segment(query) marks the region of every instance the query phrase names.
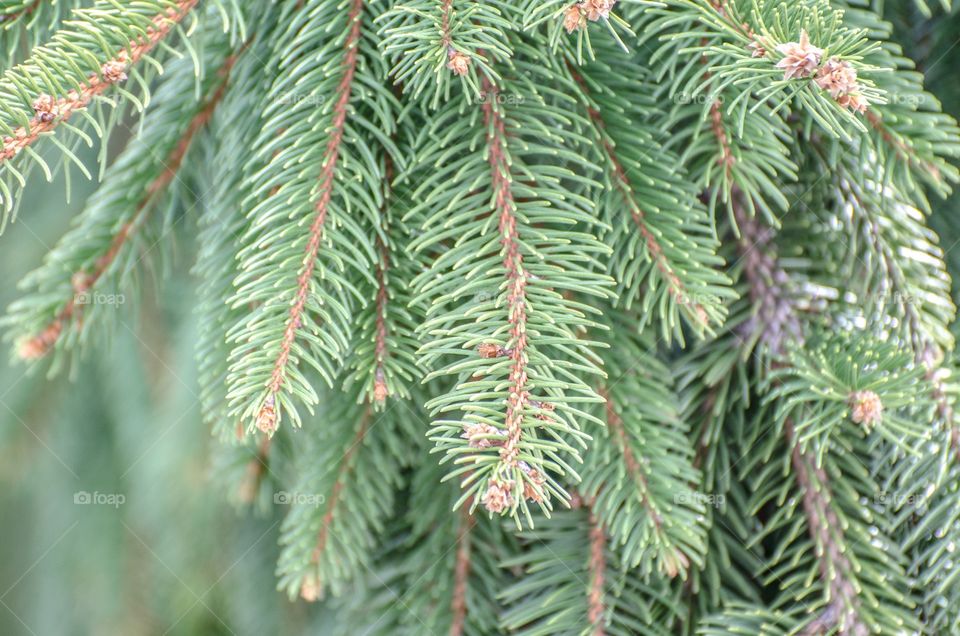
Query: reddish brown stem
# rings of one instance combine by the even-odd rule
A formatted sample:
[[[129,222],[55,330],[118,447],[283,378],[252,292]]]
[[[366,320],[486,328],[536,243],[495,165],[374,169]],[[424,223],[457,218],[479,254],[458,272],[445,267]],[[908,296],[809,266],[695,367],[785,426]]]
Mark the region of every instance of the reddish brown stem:
[[[601,112],[597,109],[588,106],[588,114],[600,134],[603,149],[608,161],[613,169],[614,185],[621,193],[630,210],[631,217],[644,239],[650,258],[666,280],[670,294],[677,302],[692,307],[700,323],[706,325],[710,322],[707,313],[702,304],[687,296],[685,287],[666,257],[658,240],[648,227],[645,212],[640,206],[626,171],[619,159],[614,145],[605,133],[605,123]],[[568,62],[567,66],[573,78],[579,85],[584,93],[589,95],[589,88],[572,63]]]
[[[636,457],[630,444],[629,436],[625,429],[623,420],[617,412],[612,398],[604,386],[598,390],[599,395],[604,398],[607,427],[620,450],[627,472],[632,478],[642,502],[655,526],[658,531],[662,528],[663,520],[661,515],[649,496],[650,489],[646,475],[640,462]]]
[[[448,636],[461,636],[464,630],[467,612],[466,596],[471,562],[471,532],[476,522],[475,518],[470,514],[468,506],[462,506],[459,512],[459,525],[457,534],[453,592],[451,604],[452,620]]]
[[[495,212],[498,216],[498,227],[501,238],[503,265],[507,282],[507,307],[511,341],[509,349],[512,362],[509,378],[511,383],[505,417],[507,435],[500,453],[501,460],[510,466],[515,465],[523,432],[523,412],[529,397],[527,386],[527,310],[526,289],[527,279],[519,239],[509,165],[505,148],[506,136],[504,119],[498,108],[498,88],[485,78],[483,87],[487,97],[482,106],[487,130],[487,143]]]
[[[377,292],[375,314],[375,350],[374,397],[377,402],[383,403],[389,395],[388,386],[386,380],[386,360],[389,354],[387,312],[389,297],[387,282],[387,272],[390,266],[390,249],[385,239],[378,234],[377,243],[380,254],[380,261],[377,265],[375,274],[378,288]],[[392,162],[387,155],[385,172],[386,182],[385,190],[387,191],[392,180]],[[384,208],[386,208],[389,193],[385,191],[384,200]],[[384,226],[386,226],[386,214],[384,213]]]
[[[344,46],[343,75],[336,89],[337,98],[332,111],[333,115],[330,128],[330,133],[322,163],[320,195],[314,207],[316,215],[309,231],[309,237],[303,261],[303,267],[297,281],[297,289],[280,345],[280,352],[275,362],[268,388],[271,394],[277,394],[285,382],[290,351],[302,322],[303,313],[308,296],[328,214],[347,114],[347,109],[352,93],[353,81],[357,65],[361,28],[363,0],[352,0],[348,17],[350,27]],[[268,400],[269,404],[262,407],[273,409],[273,402]],[[258,420],[265,416],[262,409]]]
[[[448,49],[451,45],[452,42],[450,28],[450,21],[453,5],[453,0],[443,0],[441,11],[442,9],[441,32],[441,43],[444,49]]]
[[[155,195],[166,188],[174,179],[196,135],[208,123],[227,88],[230,73],[236,61],[238,53],[227,58],[219,71],[222,80],[200,111],[191,120],[178,143],[171,151],[164,162],[164,170],[147,186],[145,196],[138,202],[132,219],[121,226],[105,252],[98,257],[90,271],[76,271],[72,277],[74,295],[57,314],[48,326],[40,333],[22,343],[19,354],[24,360],[37,359],[48,353],[60,336],[64,325],[78,313],[77,296],[92,289],[112,264],[138,224],[142,223],[149,210],[148,205]]]
[[[787,441],[791,448],[791,462],[803,494],[803,505],[808,524],[808,531],[816,546],[818,564],[822,581],[829,591],[830,603],[823,615],[829,619],[828,629],[838,625],[842,636],[851,636],[869,633],[869,629],[861,620],[859,614],[860,603],[855,586],[851,581],[853,568],[843,549],[845,542],[841,523],[832,506],[827,476],[823,468],[816,467],[816,459],[801,451],[796,439],[793,423],[788,420],[785,429]],[[817,623],[817,619],[807,627]]]
[[[56,99],[52,107],[32,118],[26,127],[19,127],[9,136],[4,137],[3,146],[0,150],[0,163],[9,160],[34,142],[43,134],[54,130],[60,123],[68,120],[73,113],[88,106],[93,99],[126,77],[122,70],[137,62],[147,53],[154,48],[159,41],[194,8],[199,0],[179,0],[175,6],[155,16],[141,38],[131,41],[128,50],[123,50],[112,60],[103,65],[101,73],[91,75],[79,90],[69,90],[67,95]]]
[[[353,472],[356,452],[362,443],[367,432],[372,418],[372,409],[367,406],[361,415],[356,433],[349,446],[340,461],[335,479],[329,497],[326,501],[326,507],[317,536],[316,544],[311,556],[311,561],[315,564],[319,563],[321,557],[328,548],[331,534],[331,528],[343,499],[343,491]],[[322,589],[323,581],[316,581],[318,589]]]
[[[589,570],[588,603],[588,620],[592,627],[591,636],[604,636],[605,592],[605,582],[606,560],[605,556],[606,536],[602,525],[596,516],[591,512],[589,516],[590,528],[589,532],[590,554],[588,566]]]
[[[911,147],[902,140],[897,138],[884,123],[881,114],[875,109],[869,109],[866,113],[866,117],[869,123],[879,132],[882,139],[893,148],[898,157],[903,161],[918,168],[922,173],[929,174],[938,183],[942,182],[941,172],[936,165],[917,156]]]

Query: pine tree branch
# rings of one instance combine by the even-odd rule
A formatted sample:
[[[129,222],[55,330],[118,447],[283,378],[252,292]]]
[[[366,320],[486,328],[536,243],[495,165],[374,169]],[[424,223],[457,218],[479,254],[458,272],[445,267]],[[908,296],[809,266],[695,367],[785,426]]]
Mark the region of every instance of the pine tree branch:
[[[378,236],[377,243],[380,254],[380,260],[377,265],[375,275],[377,282],[377,288],[375,318],[375,342],[374,355],[376,360],[374,374],[374,398],[377,402],[384,403],[389,395],[389,391],[386,379],[386,361],[389,354],[387,318],[386,317],[389,294],[386,282],[386,277],[390,262],[390,251],[384,239]]]
[[[660,512],[650,495],[650,489],[644,469],[634,454],[622,419],[618,413],[615,402],[606,389],[602,387],[597,391],[605,401],[606,425],[613,435],[623,459],[627,472],[630,476],[643,506],[647,511],[655,529],[655,534],[659,535],[663,529],[663,520]],[[678,571],[668,572],[671,577],[676,575]]]
[[[823,468],[816,468],[815,459],[800,451],[800,444],[796,439],[792,422],[788,421],[785,427],[785,434],[791,450],[791,463],[796,474],[797,481],[803,492],[803,505],[807,520],[808,531],[816,547],[818,564],[823,585],[829,590],[830,603],[822,616],[809,624],[802,633],[811,635],[823,633],[822,627],[830,628],[839,627],[839,633],[843,636],[864,636],[870,632],[868,625],[859,617],[860,603],[851,564],[844,552],[846,544],[842,525],[832,507],[827,475]],[[819,625],[828,620],[828,625]]]
[[[470,514],[468,507],[464,506],[458,512],[458,523],[451,608],[452,617],[449,636],[461,636],[464,630],[468,608],[466,599],[470,573],[471,559],[471,531],[476,523],[476,518]]]
[[[331,529],[342,502],[343,491],[347,483],[351,478],[356,459],[356,451],[364,441],[373,416],[372,407],[368,404],[364,406],[358,422],[355,435],[339,461],[329,497],[325,501],[325,509],[321,519],[320,526],[311,556],[311,563],[317,567],[330,546]],[[305,577],[301,586],[300,595],[304,600],[315,601],[323,597],[325,583],[319,576],[313,577]]]
[[[506,278],[508,319],[510,327],[510,344],[503,352],[512,359],[509,376],[512,386],[507,400],[505,422],[507,432],[500,454],[500,462],[512,469],[516,464],[523,432],[524,412],[529,399],[527,371],[526,280],[522,254],[519,248],[514,199],[504,147],[506,134],[503,116],[495,107],[499,93],[497,87],[485,77],[483,86],[487,98],[483,105],[484,120],[487,127],[488,158],[494,195],[494,212],[497,216],[503,251],[503,264]],[[497,497],[485,497],[483,502],[487,509],[496,512],[502,511],[502,504]]]
[[[710,322],[710,318],[701,300],[689,294],[683,282],[665,254],[658,238],[650,229],[646,213],[641,206],[625,169],[612,142],[604,133],[606,126],[602,112],[597,108],[588,106],[588,113],[601,135],[601,145],[607,160],[613,169],[614,185],[621,193],[628,206],[631,218],[644,239],[649,256],[663,276],[668,286],[669,291],[675,302],[692,310],[700,326],[707,326]],[[573,78],[585,93],[589,95],[589,88],[581,75],[569,60],[567,66]]]
[[[24,0],[19,7],[11,7],[12,10],[0,15],[0,24],[11,22],[31,14],[37,9],[40,4],[47,0]]]
[[[70,320],[79,320],[83,305],[78,303],[78,298],[92,290],[112,265],[130,238],[144,223],[152,208],[151,204],[157,195],[166,189],[174,179],[194,139],[209,121],[227,89],[230,73],[242,49],[228,57],[217,72],[219,77],[218,84],[199,111],[192,118],[179,139],[162,163],[162,170],[145,188],[144,195],[136,205],[132,218],[123,224],[90,269],[75,271],[71,277],[72,295],[46,327],[39,333],[21,342],[18,352],[23,360],[34,360],[44,357],[56,344]]]
[[[876,108],[868,110],[865,115],[870,125],[879,132],[881,139],[892,147],[897,157],[912,167],[932,178],[939,184],[945,184],[939,167],[935,163],[925,160],[917,155],[913,150],[904,140],[900,138],[884,123],[882,115]]]
[[[742,205],[734,204],[734,218],[741,234],[737,246],[749,291],[749,295],[755,309],[748,322],[740,326],[742,335],[759,334],[761,343],[774,355],[782,354],[785,343],[800,336],[802,328],[791,299],[788,294],[789,276],[779,264],[776,254],[772,250],[774,230],[763,225],[759,219],[747,215]],[[734,191],[735,200],[740,199],[740,192]]]
[[[86,108],[95,97],[103,93],[112,86],[127,79],[125,70],[137,62],[157,45],[197,4],[198,0],[177,0],[175,5],[153,17],[150,26],[145,29],[142,36],[130,41],[128,49],[120,52],[112,59],[102,65],[100,75],[94,74],[88,77],[86,84],[77,89],[72,89],[63,96],[57,97],[41,95],[33,105],[37,113],[26,126],[22,126],[3,138],[3,145],[0,149],[0,164],[14,157],[44,134],[52,131],[60,124],[70,119],[74,112]]]
[[[589,517],[589,534],[590,554],[589,561],[588,608],[587,617],[589,622],[593,627],[591,636],[604,636],[604,630],[606,611],[605,595],[606,575],[606,536],[602,524],[591,510]]]
[[[356,71],[361,31],[361,16],[364,0],[352,0],[348,13],[349,31],[343,46],[344,58],[342,69],[343,75],[336,89],[337,98],[333,106],[329,136],[323,160],[319,198],[315,204],[315,217],[309,231],[309,237],[301,271],[298,277],[296,291],[280,344],[279,354],[274,362],[268,389],[269,393],[255,418],[255,424],[262,431],[273,434],[278,424],[277,397],[286,382],[291,348],[298,336],[326,223],[347,115],[347,107],[351,97],[354,75]]]

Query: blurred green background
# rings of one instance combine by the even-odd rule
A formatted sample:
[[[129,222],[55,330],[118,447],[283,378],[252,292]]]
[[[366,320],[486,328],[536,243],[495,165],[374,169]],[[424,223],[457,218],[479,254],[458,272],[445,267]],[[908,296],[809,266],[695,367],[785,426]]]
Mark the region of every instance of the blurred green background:
[[[80,635],[325,633],[316,606],[290,602],[277,591],[274,574],[281,506],[255,514],[238,512],[227,503],[228,489],[241,486],[215,480],[211,456],[217,443],[201,420],[194,360],[194,282],[189,271],[194,250],[190,241],[199,207],[183,210],[170,239],[176,247],[165,259],[170,273],[146,273],[140,290],[126,290],[108,341],[92,349],[72,371],[49,379],[43,363],[31,370],[5,355],[0,367],[0,635]],[[49,184],[39,177],[28,190],[19,219],[0,238],[0,265],[8,283],[0,289],[0,303],[5,308],[16,295],[15,283],[38,264],[67,228],[95,184],[74,178],[69,204],[63,177]],[[89,150],[87,159],[94,165],[96,152]]]

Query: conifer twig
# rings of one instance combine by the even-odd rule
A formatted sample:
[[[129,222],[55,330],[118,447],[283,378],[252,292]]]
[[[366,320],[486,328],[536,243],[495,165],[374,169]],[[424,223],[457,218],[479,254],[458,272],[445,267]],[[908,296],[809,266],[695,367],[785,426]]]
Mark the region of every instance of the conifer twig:
[[[803,505],[809,534],[815,545],[817,563],[822,581],[829,594],[830,603],[822,616],[807,625],[808,630],[820,622],[828,622],[827,629],[839,626],[842,636],[865,636],[870,631],[859,616],[859,600],[856,587],[851,581],[853,570],[843,551],[844,536],[843,526],[832,507],[827,475],[812,453],[803,451],[797,439],[792,421],[787,419],[784,432],[797,482],[803,492]],[[784,346],[789,339],[796,341],[802,338],[800,323],[795,313],[796,309],[782,288],[788,277],[779,264],[776,256],[769,251],[773,233],[772,229],[762,226],[758,219],[745,216],[740,205],[734,205],[734,213],[741,230],[740,246],[743,251],[744,273],[749,285],[751,297],[759,306],[758,313],[744,326],[747,330],[760,333],[760,339],[774,356],[782,354]]]
[[[588,589],[588,619],[592,629],[591,636],[604,636],[605,594],[606,559],[605,555],[606,545],[606,534],[600,521],[591,510],[589,517],[589,531],[590,553],[588,565],[590,577]]]
[[[379,403],[385,402],[390,393],[386,379],[386,360],[389,354],[388,328],[386,315],[389,298],[389,291],[387,287],[387,272],[390,266],[390,248],[386,240],[379,233],[376,238],[380,259],[375,268],[375,276],[377,283],[377,291],[375,305],[375,338],[374,355],[375,359],[374,382],[374,399]],[[389,190],[393,177],[393,168],[389,155],[385,155],[385,191],[383,207],[385,211],[388,204]],[[386,215],[382,210],[383,224],[387,223]],[[388,228],[384,227],[382,231],[386,232]]]
[[[309,239],[297,284],[297,290],[288,317],[280,345],[280,352],[275,361],[268,386],[269,394],[256,416],[256,424],[262,431],[272,434],[277,426],[277,395],[285,384],[291,349],[299,332],[323,236],[332,197],[347,115],[347,109],[352,93],[353,81],[357,66],[362,17],[363,0],[353,0],[349,8],[348,19],[350,26],[344,45],[343,75],[336,89],[337,98],[333,107],[329,138],[324,155],[319,198],[314,206],[316,214],[309,231]]]
[[[464,630],[467,612],[467,588],[471,565],[471,532],[476,522],[475,517],[469,513],[469,506],[463,506],[458,513],[459,524],[457,533],[453,591],[451,603],[452,618],[449,636],[461,636]]]
[[[884,122],[881,114],[874,108],[866,111],[866,117],[871,126],[878,131],[882,139],[893,148],[898,157],[909,165],[915,165],[922,173],[931,176],[938,184],[943,182],[941,171],[935,164],[918,157],[914,150],[901,139],[897,138]]]
[[[163,169],[146,187],[144,197],[139,201],[132,219],[123,224],[110,243],[107,249],[96,261],[91,271],[75,271],[70,280],[74,294],[50,323],[40,333],[20,343],[19,356],[25,360],[34,360],[45,356],[56,343],[63,331],[64,325],[78,314],[77,295],[85,293],[92,289],[112,264],[130,237],[142,224],[150,209],[149,205],[156,194],[166,189],[175,177],[196,135],[206,126],[227,89],[230,73],[240,52],[228,57],[219,70],[222,80],[201,109],[194,115],[181,138],[163,163]]]
[[[103,93],[110,87],[127,79],[126,70],[150,51],[194,8],[199,0],[178,0],[176,6],[154,16],[142,37],[131,41],[128,50],[122,50],[112,59],[102,65],[100,74],[92,74],[79,90],[72,89],[59,98],[40,94],[34,103],[36,113],[27,126],[17,128],[12,135],[3,137],[3,145],[0,149],[0,163],[10,160],[36,141],[45,133],[51,132],[61,123],[68,120],[74,112],[86,108],[94,98]]]
[[[793,423],[788,420],[785,427],[786,437],[791,450],[791,462],[797,477],[797,481],[803,491],[803,505],[808,523],[808,531],[816,547],[821,580],[830,591],[830,603],[820,618],[830,622],[822,627],[831,628],[838,625],[842,636],[865,636],[870,630],[858,616],[860,603],[855,586],[850,581],[853,570],[850,562],[842,548],[844,541],[843,527],[832,507],[827,475],[823,469],[816,467],[814,458],[800,450],[800,445],[795,438]],[[817,630],[821,628],[816,619],[806,627],[816,626]],[[820,634],[824,631],[804,631],[805,634]]]
[[[363,442],[370,426],[373,415],[372,409],[368,403],[364,408],[359,420],[356,433],[349,446],[340,460],[332,488],[329,496],[325,501],[325,509],[317,535],[315,546],[311,554],[311,562],[314,566],[318,565],[323,554],[328,549],[332,526],[343,502],[343,492],[354,468],[356,451]],[[304,578],[301,589],[301,597],[305,600],[312,602],[322,598],[323,594],[324,584],[318,573],[314,576],[308,576]]]
[[[510,326],[510,347],[503,353],[509,353],[512,361],[509,377],[511,387],[507,401],[505,418],[506,438],[500,451],[500,462],[511,467],[516,465],[523,431],[523,413],[529,399],[527,370],[527,329],[526,274],[519,242],[509,164],[504,146],[506,138],[505,123],[498,106],[498,88],[484,77],[484,91],[487,97],[483,104],[484,121],[487,127],[488,161],[490,167],[495,211],[498,215],[498,228],[500,233],[506,281],[508,322]],[[484,498],[485,507],[497,513],[502,507],[504,485],[494,480]]]
[[[666,256],[660,242],[648,226],[647,215],[640,205],[628,175],[617,154],[616,148],[612,142],[605,134],[605,124],[602,113],[597,107],[587,106],[587,113],[600,134],[602,149],[612,169],[615,187],[619,190],[629,208],[631,218],[643,237],[650,258],[664,277],[671,295],[678,304],[685,304],[693,309],[700,324],[706,326],[710,320],[706,310],[700,301],[689,296],[683,283]],[[567,60],[567,66],[571,75],[587,96],[590,92],[588,86],[571,61]]]

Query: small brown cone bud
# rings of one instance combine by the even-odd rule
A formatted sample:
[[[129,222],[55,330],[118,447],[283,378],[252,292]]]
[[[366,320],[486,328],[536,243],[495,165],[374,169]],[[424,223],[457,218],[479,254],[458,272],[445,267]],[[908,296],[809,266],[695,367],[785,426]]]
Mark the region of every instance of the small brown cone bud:
[[[495,445],[498,446],[502,445],[502,441],[486,438],[486,436],[497,435],[506,435],[506,432],[484,423],[475,423],[467,425],[461,438],[469,440],[469,447],[481,449],[488,448]]]
[[[858,113],[864,113],[868,110],[869,103],[866,97],[859,93],[855,93],[843,96],[842,96],[837,100],[840,105]]]
[[[805,30],[801,30],[799,42],[790,42],[778,45],[775,49],[785,57],[777,63],[776,67],[785,70],[784,79],[804,78],[809,77],[816,72],[822,58],[823,50],[812,45]]]
[[[815,81],[820,88],[828,92],[834,99],[838,99],[842,96],[858,91],[857,73],[853,66],[848,63],[837,58],[830,58],[818,71]]]
[[[852,421],[863,426],[868,431],[877,423],[881,421],[882,417],[883,406],[880,397],[873,391],[866,390],[852,393],[849,398],[849,404],[852,411],[851,416]]]
[[[504,348],[494,343],[482,343],[476,348],[482,358],[491,359],[503,356],[507,352]]]
[[[767,56],[767,51],[760,42],[755,40],[748,47],[752,52],[751,57],[755,58],[759,58]]]
[[[468,72],[471,61],[470,57],[458,51],[450,51],[447,64],[447,68],[451,70],[456,75],[461,76],[465,76]]]
[[[563,24],[568,34],[580,29],[585,25],[584,15],[579,4],[572,4],[566,9]]]
[[[528,473],[531,482],[524,482],[524,497],[529,500],[540,503],[543,499],[542,488],[540,488],[545,482],[545,478],[535,469],[530,469]]]
[[[301,584],[300,595],[302,599],[308,602],[317,602],[322,596],[322,589],[316,576],[311,574],[304,577]]]
[[[258,429],[268,435],[272,435],[276,431],[278,427],[277,415],[273,396],[269,396],[264,402],[256,418],[256,425]]]
[[[377,377],[374,383],[374,399],[379,403],[384,403],[389,395],[388,387],[385,381],[381,377]]]
[[[56,100],[52,96],[43,94],[37,97],[32,104],[34,111],[38,120],[46,123],[54,120],[58,113],[58,108]]]
[[[483,504],[488,511],[498,514],[507,509],[511,503],[511,483],[502,483],[495,479],[491,479],[482,500]]]
[[[592,21],[596,21],[600,19],[607,19],[611,10],[616,3],[616,0],[585,0],[582,4],[583,10],[588,20]]]
[[[124,62],[115,60],[104,64],[101,69],[104,80],[111,83],[115,83],[127,80],[126,70],[127,66]]]

